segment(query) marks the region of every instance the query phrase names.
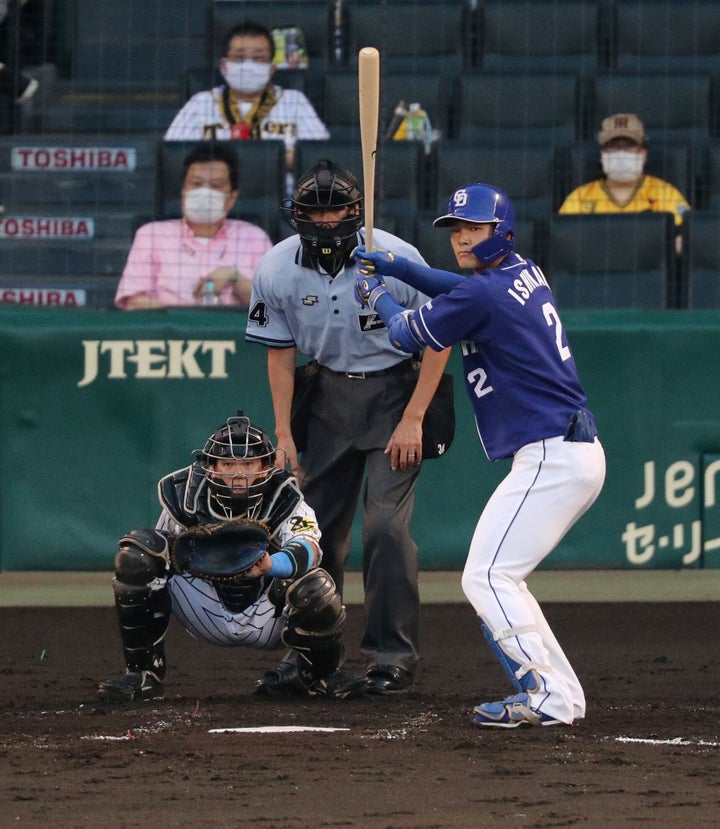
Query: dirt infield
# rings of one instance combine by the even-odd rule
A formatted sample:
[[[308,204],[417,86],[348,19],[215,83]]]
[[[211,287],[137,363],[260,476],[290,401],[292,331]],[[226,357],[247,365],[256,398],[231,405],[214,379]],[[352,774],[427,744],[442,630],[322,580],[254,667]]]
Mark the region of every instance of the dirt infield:
[[[481,732],[469,722],[472,705],[510,694],[508,683],[493,660],[468,605],[424,605],[422,623],[423,659],[414,688],[396,698],[372,697],[349,701],[293,700],[278,702],[251,695],[255,678],[277,661],[278,653],[214,648],[191,639],[174,621],[168,635],[169,671],[165,699],[125,708],[103,706],[94,700],[94,686],[121,667],[113,608],[0,608],[3,634],[0,667],[0,825],[24,827],[259,827],[263,829],[303,829],[307,827],[449,829],[456,827],[716,827],[720,821],[720,703],[718,699],[718,604],[707,602],[643,603],[544,604],[546,613],[583,682],[588,699],[588,718],[574,727]],[[361,667],[357,655],[362,608],[349,607],[349,668]],[[265,733],[212,731],[263,726],[323,727],[334,731]]]

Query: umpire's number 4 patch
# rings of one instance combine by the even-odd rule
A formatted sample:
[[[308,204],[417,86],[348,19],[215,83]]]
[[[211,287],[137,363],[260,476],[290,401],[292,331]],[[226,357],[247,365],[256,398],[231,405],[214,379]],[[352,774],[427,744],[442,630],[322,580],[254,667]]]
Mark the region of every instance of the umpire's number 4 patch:
[[[257,301],[249,311],[248,318],[250,320],[260,327],[266,327],[268,324],[268,316],[265,301]]]

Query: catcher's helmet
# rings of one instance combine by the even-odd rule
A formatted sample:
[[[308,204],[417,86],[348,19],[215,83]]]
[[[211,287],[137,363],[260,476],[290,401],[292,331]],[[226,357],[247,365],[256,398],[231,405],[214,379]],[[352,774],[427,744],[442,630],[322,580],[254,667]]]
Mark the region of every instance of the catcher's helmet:
[[[321,159],[316,166],[299,176],[291,198],[283,202],[282,215],[300,236],[304,250],[311,257],[314,267],[319,263],[330,275],[336,275],[343,266],[356,245],[356,235],[362,225],[362,194],[356,177],[348,170],[327,159]],[[337,209],[342,207],[357,208],[333,227],[316,224],[308,215],[307,210]]]
[[[491,237],[472,248],[472,252],[481,262],[486,264],[507,255],[513,250],[515,238],[515,216],[512,202],[504,192],[492,185],[481,183],[471,183],[457,189],[451,196],[448,203],[448,212],[436,219],[433,223],[435,227],[449,226],[460,220],[475,223],[495,223],[495,228]]]
[[[263,498],[272,477],[278,471],[275,466],[276,450],[271,440],[261,428],[254,424],[240,411],[236,417],[231,417],[208,438],[202,450],[195,451],[197,461],[204,470],[210,492],[210,509],[220,517],[224,518],[256,515],[261,507]],[[261,468],[259,472],[233,474],[231,483],[218,476],[216,469],[219,460],[243,460],[261,460]]]

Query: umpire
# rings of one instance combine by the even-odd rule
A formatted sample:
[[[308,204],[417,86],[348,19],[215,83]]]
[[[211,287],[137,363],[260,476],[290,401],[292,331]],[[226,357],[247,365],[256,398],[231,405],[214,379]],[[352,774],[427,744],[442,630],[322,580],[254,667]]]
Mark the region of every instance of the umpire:
[[[303,492],[316,514],[323,537],[323,563],[342,594],[344,570],[349,556],[351,528],[363,482],[363,577],[365,593],[365,627],[361,648],[367,662],[367,691],[381,695],[403,690],[413,683],[418,659],[419,606],[417,548],[410,534],[415,489],[422,459],[422,422],[450,353],[427,351],[420,365],[390,345],[383,323],[355,297],[356,266],[351,252],[364,241],[361,191],[355,175],[325,158],[299,177],[292,198],[283,204],[283,215],[297,234],[280,242],[260,260],[255,271],[245,339],[268,346],[268,377],[273,402],[277,441],[286,449],[291,467],[299,472]],[[298,352],[309,356],[318,367],[311,400],[301,467],[291,428],[291,414]],[[422,264],[424,260],[413,246],[379,229],[374,234],[379,247],[401,251],[405,257]],[[290,655],[273,671],[260,682],[279,685],[293,681],[297,670]],[[393,285],[407,308],[418,308],[428,299],[416,290],[399,282]]]

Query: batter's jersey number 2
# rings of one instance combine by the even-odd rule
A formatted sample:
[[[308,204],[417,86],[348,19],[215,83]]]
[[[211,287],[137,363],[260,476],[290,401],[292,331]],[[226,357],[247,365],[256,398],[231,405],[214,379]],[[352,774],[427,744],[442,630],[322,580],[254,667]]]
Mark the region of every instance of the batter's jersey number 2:
[[[556,308],[549,301],[542,305],[543,315],[548,326],[554,329],[555,342],[560,357],[563,362],[571,358],[571,353],[569,347],[563,343],[563,327]],[[488,376],[486,370],[481,367],[476,367],[467,374],[467,383],[472,387],[476,397],[480,398],[492,392],[494,387],[488,382]],[[467,355],[477,350],[472,344],[465,342],[463,346],[463,353]]]
[[[543,313],[548,326],[554,326],[555,332],[555,338],[556,344],[560,357],[563,362],[571,358],[571,353],[569,347],[563,344],[563,327],[556,309],[550,302],[545,302],[542,307]]]

